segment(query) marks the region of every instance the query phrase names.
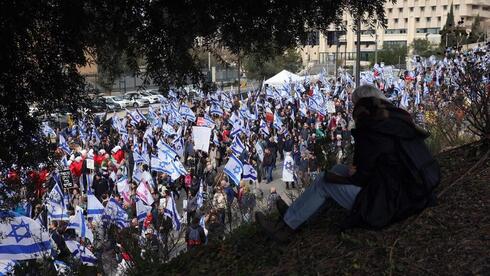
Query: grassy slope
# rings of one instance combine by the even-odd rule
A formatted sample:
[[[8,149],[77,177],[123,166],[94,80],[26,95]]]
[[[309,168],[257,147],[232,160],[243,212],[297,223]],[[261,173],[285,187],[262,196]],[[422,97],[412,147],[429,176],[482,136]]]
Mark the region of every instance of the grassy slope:
[[[154,273],[189,275],[203,274],[210,275],[298,274],[361,275],[457,275],[477,274],[484,275],[490,271],[490,162],[488,159],[470,175],[445,191],[436,207],[428,209],[418,217],[411,218],[381,231],[372,231],[356,229],[340,233],[334,222],[340,222],[345,212],[334,206],[300,231],[291,244],[280,245],[266,239],[264,234],[254,225],[246,225],[239,228],[221,244],[209,245],[196,251],[186,253],[175,259],[170,263],[155,267]],[[440,154],[438,158],[443,171],[443,179],[437,193],[443,190],[475,164],[483,154],[474,147],[468,146]]]

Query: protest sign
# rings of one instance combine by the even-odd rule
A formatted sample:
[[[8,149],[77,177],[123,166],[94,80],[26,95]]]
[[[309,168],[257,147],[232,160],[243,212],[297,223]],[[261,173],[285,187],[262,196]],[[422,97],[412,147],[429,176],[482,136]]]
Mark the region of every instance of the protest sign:
[[[211,128],[205,127],[193,126],[192,136],[194,143],[194,149],[196,150],[200,150],[208,153],[210,141],[211,135]]]

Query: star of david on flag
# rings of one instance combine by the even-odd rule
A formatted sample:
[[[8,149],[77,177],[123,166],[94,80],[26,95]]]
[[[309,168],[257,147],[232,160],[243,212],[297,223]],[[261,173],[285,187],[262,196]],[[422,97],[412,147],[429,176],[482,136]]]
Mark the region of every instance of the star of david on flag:
[[[239,185],[242,175],[243,169],[243,165],[241,161],[234,155],[232,154],[229,159],[223,170],[230,178],[236,185]]]

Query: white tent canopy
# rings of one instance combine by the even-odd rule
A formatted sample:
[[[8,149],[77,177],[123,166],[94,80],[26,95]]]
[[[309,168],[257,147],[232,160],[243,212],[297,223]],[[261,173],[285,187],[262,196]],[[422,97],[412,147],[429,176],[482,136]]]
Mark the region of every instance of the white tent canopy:
[[[302,81],[304,78],[300,76],[290,72],[286,70],[282,70],[282,71],[278,73],[272,77],[266,80],[265,80],[264,84],[267,84],[271,86],[276,86],[274,87],[285,85],[283,84],[290,81],[294,82],[298,81]]]

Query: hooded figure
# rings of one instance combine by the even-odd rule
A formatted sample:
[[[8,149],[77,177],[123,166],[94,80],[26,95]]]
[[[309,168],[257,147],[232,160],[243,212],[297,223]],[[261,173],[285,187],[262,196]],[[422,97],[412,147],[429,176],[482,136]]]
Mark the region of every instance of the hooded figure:
[[[404,110],[396,107],[387,101],[374,97],[359,99],[353,112],[357,127],[351,131],[356,143],[353,164],[356,168],[356,172],[350,178],[350,182],[362,187],[353,206],[346,226],[356,226],[363,225],[378,228],[403,219],[422,210],[429,205],[433,204],[435,198],[433,192],[434,186],[426,186],[425,182],[414,177],[404,155],[403,144],[412,141],[419,141],[423,146],[423,140],[430,136],[425,131],[414,124],[410,114]],[[435,170],[438,171],[437,163],[431,162]],[[417,149],[421,151],[428,151],[425,147]],[[420,156],[426,152],[421,152]]]

